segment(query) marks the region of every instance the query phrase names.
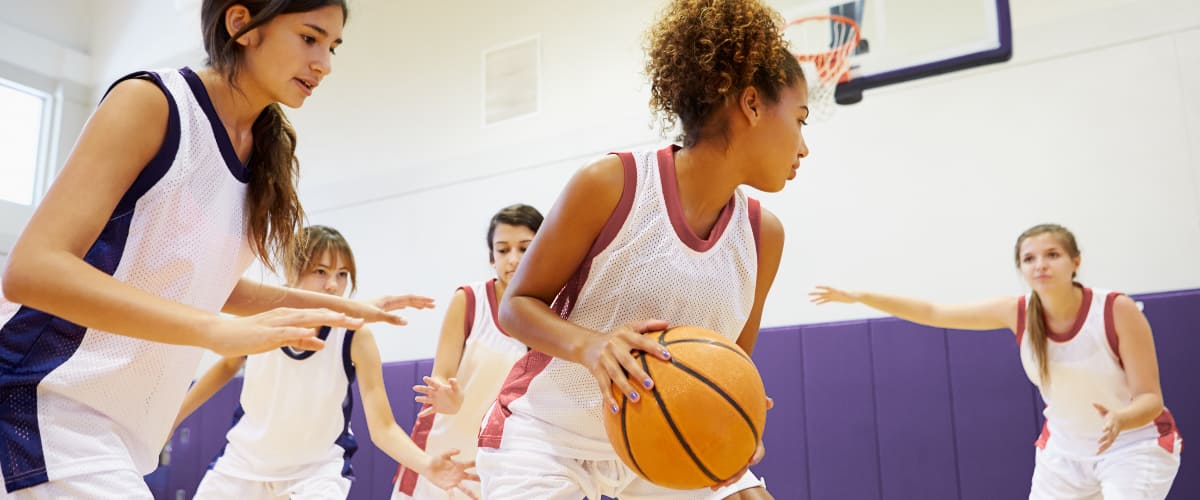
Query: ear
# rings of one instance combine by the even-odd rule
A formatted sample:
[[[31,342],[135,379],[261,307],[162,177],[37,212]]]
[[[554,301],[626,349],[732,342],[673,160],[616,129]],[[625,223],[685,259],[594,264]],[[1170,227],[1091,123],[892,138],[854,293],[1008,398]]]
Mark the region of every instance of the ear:
[[[225,10],[225,26],[228,33],[231,37],[235,35],[251,22],[252,17],[247,7],[240,4],[234,4]],[[257,30],[251,30],[238,38],[234,41],[243,46],[249,46],[257,42]]]
[[[765,112],[765,103],[759,91],[753,86],[748,86],[739,93],[738,98],[738,107],[743,114],[751,124],[755,124]]]
[[[1081,263],[1081,256],[1076,256],[1072,258],[1076,271],[1080,267]]]

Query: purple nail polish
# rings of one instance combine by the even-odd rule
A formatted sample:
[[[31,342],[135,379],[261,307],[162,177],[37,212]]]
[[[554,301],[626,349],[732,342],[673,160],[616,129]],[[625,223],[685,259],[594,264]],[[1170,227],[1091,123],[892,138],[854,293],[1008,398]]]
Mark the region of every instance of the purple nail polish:
[[[640,397],[638,392],[634,391],[633,390],[630,394],[630,399],[634,401],[637,401]]]
[[[662,350],[662,354],[665,358],[669,359],[670,358],[670,354],[668,350],[664,349]]]
[[[653,383],[651,379],[645,379],[643,383],[643,386],[648,389],[652,387]]]
[[[612,414],[613,413],[619,413],[619,409],[618,405],[614,404],[611,407]]]

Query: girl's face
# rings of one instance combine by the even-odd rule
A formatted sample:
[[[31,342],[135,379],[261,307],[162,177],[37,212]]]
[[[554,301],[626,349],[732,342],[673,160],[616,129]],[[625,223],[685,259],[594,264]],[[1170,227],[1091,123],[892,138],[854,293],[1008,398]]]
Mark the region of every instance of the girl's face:
[[[349,284],[350,273],[346,261],[340,253],[328,251],[318,258],[310,262],[310,268],[299,276],[295,288],[338,296],[343,296]]]
[[[765,192],[779,192],[788,181],[795,178],[801,158],[806,157],[809,151],[801,132],[809,113],[807,105],[807,88],[804,80],[799,80],[792,85],[781,90],[778,101],[773,103],[762,99],[758,111],[761,115],[754,126],[745,129],[750,170],[747,174],[746,184]]]
[[[498,281],[505,286],[510,282],[534,237],[534,233],[530,228],[523,226],[517,226],[501,223],[496,226],[493,234],[491,259]]]
[[[324,78],[332,72],[332,57],[335,50],[341,43],[344,20],[342,7],[335,5],[331,5],[310,11],[280,15],[243,36],[238,41],[245,46],[244,70],[240,76],[248,87],[261,89],[268,99],[295,108],[300,107]]]
[[[1080,264],[1080,258],[1071,256],[1057,235],[1047,232],[1028,237],[1020,243],[1020,269],[1024,278],[1031,289],[1043,294],[1054,289],[1071,287],[1077,270]]]

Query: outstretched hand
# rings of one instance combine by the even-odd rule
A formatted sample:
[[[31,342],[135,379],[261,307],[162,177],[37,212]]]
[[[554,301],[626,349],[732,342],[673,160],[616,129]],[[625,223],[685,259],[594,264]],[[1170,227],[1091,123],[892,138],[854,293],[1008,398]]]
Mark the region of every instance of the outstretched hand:
[[[473,500],[478,498],[470,489],[462,485],[462,481],[479,481],[480,477],[476,473],[467,471],[475,468],[475,461],[461,462],[450,459],[461,452],[456,449],[451,449],[437,456],[430,457],[429,467],[424,475],[431,483],[448,492],[457,490]]]
[[[224,357],[242,356],[261,353],[286,346],[299,350],[314,351],[324,348],[324,342],[316,337],[318,327],[326,326],[356,329],[362,326],[364,320],[326,309],[310,309],[278,308],[251,316],[239,317],[220,317],[214,328],[209,330],[202,346],[211,350]]]
[[[434,298],[410,294],[408,295],[387,295],[368,300],[357,301],[361,308],[361,316],[365,322],[384,322],[402,326],[407,324],[406,319],[390,311],[406,308],[421,309],[429,309],[434,307]]]
[[[414,397],[415,401],[424,405],[417,417],[423,417],[432,413],[455,414],[460,409],[464,397],[456,378],[451,378],[445,383],[426,375],[423,379],[425,385],[413,385],[413,391],[422,394]]]
[[[832,302],[846,303],[851,304],[859,302],[858,294],[850,291],[846,291],[829,286],[819,285],[816,291],[809,293],[810,301],[819,305]]]

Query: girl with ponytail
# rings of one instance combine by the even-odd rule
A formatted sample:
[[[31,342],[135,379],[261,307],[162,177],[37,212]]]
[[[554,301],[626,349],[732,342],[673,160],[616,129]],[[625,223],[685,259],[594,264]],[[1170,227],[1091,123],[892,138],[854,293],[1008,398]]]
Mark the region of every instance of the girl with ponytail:
[[[208,67],[135,72],[114,82],[85,127],[62,170],[11,251],[2,280],[4,300],[0,300],[0,430],[0,474],[9,498],[152,498],[142,476],[152,471],[205,348],[227,357],[285,348],[320,350],[316,327],[357,329],[365,322],[405,323],[389,310],[432,306],[430,298],[398,295],[363,301],[257,283],[240,278],[255,257],[272,269],[293,259],[304,214],[296,193],[296,136],[279,106],[300,107],[332,70],[332,54],[340,44],[347,11],[344,0],[204,0],[201,15]]]
[[[1037,449],[1030,499],[1044,500],[1103,498],[1165,499],[1179,467],[1182,441],[1169,411],[1165,410],[1150,324],[1132,299],[1122,293],[1086,287],[1075,280],[1082,256],[1073,233],[1058,224],[1041,224],[1028,229],[1019,236],[1014,249],[1016,264],[1031,291],[1026,297],[1001,297],[970,305],[942,305],[904,297],[821,286],[812,294],[814,303],[859,303],[910,321],[934,327],[964,330],[1008,329],[1015,333],[1024,370],[1047,404],[1045,426],[1035,444]]]

